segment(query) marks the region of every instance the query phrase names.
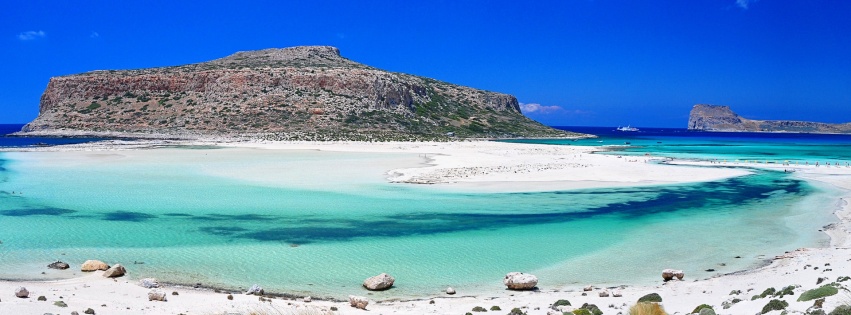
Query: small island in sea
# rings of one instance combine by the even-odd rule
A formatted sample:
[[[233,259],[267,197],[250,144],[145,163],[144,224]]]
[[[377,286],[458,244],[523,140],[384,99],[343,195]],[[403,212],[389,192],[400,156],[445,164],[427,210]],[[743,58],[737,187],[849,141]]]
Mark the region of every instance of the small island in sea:
[[[745,118],[740,116],[731,110],[729,106],[701,104],[698,104],[693,106],[689,116],[688,126],[688,130],[714,131],[735,132],[781,132],[804,133],[828,133],[851,134],[851,122],[847,123],[835,124],[816,122],[784,120],[754,120]]]
[[[781,145],[754,135],[729,144],[709,133],[655,132],[653,128],[605,134],[594,129],[550,128],[525,117],[512,95],[464,87],[418,76],[383,71],[342,58],[335,47],[315,46],[243,52],[209,62],[165,68],[93,72],[52,78],[40,102],[40,114],[16,136],[90,136],[110,139],[66,145],[4,148],[0,155],[0,294],[1,314],[412,314],[636,314],[645,308],[660,314],[750,314],[789,311],[814,314],[814,310],[842,309],[850,275],[851,169],[848,137],[813,137]],[[699,105],[702,110],[730,113],[700,116],[692,129],[736,116],[728,109]]]

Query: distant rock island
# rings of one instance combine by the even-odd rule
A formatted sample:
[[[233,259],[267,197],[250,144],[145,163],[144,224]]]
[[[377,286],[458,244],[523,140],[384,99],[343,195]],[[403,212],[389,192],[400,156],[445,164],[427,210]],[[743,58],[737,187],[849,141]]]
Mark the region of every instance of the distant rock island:
[[[517,99],[510,95],[480,90],[407,74],[389,72],[364,65],[341,57],[338,48],[325,46],[306,46],[289,48],[239,52],[224,58],[190,65],[132,70],[105,70],[51,78],[41,99],[39,116],[24,127],[18,136],[108,136],[162,138],[242,137],[277,140],[430,140],[452,137],[471,138],[571,137],[583,135],[550,128],[525,117],[520,111]]]
[[[692,108],[689,117],[688,130],[717,131],[752,132],[783,132],[806,133],[851,133],[851,123],[833,124],[827,123],[800,121],[774,120],[753,120],[741,117],[731,110],[729,106],[698,104]]]

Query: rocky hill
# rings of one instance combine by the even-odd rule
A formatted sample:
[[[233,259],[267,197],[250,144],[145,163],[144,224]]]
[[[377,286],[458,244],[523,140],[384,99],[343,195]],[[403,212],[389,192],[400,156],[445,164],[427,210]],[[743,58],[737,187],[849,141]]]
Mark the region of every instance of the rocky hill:
[[[688,129],[692,130],[715,131],[736,131],[759,132],[785,132],[808,133],[851,133],[851,123],[833,124],[816,122],[796,121],[774,120],[753,120],[742,117],[732,111],[728,106],[697,104],[692,109],[689,116]]]
[[[19,135],[60,136],[119,136],[165,138],[222,137],[243,137],[279,140],[389,140],[442,139],[450,135],[463,138],[566,137],[580,135],[546,127],[523,116],[516,98],[510,95],[469,88],[418,76],[380,70],[341,57],[338,48],[322,46],[307,46],[290,48],[240,52],[224,58],[196,64],[148,69],[95,71],[51,78],[41,99],[39,116],[23,128]]]

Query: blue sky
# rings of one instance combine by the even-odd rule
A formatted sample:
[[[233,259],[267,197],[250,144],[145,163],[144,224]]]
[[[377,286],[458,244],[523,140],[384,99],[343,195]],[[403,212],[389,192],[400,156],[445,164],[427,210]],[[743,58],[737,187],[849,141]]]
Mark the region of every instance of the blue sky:
[[[760,119],[789,119],[840,122],[851,122],[851,1],[785,0],[674,0],[664,1],[606,0],[515,1],[227,1],[28,1],[4,0],[0,8],[0,123],[26,123],[37,116],[39,99],[50,77],[102,69],[127,69],[195,63],[222,57],[237,51],[304,45],[330,45],[339,47],[344,57],[372,66],[515,95],[531,117],[550,125],[685,127],[689,109],[696,103],[725,104],[746,117]]]

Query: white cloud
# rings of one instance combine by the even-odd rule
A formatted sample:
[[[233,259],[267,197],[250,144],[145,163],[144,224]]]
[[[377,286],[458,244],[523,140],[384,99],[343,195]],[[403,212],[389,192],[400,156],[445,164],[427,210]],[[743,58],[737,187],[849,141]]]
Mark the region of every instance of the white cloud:
[[[744,9],[748,9],[750,4],[751,4],[758,1],[759,0],[736,0],[736,3],[740,8]]]
[[[45,37],[46,33],[44,31],[38,30],[40,31],[29,31],[23,32],[18,35],[18,39],[24,41],[33,40]]]
[[[92,38],[98,38],[100,36],[98,32],[92,32],[89,37]]]
[[[545,106],[540,104],[534,103],[520,103],[520,108],[523,113],[531,113],[535,112],[543,114],[551,113],[564,110],[559,106]]]

